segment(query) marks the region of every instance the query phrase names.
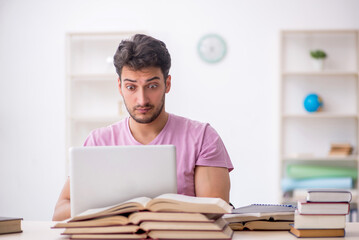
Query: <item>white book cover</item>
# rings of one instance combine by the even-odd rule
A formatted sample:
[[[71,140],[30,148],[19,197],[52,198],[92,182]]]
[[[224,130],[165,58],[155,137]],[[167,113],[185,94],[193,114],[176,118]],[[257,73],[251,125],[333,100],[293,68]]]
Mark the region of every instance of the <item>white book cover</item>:
[[[337,189],[310,189],[312,190],[308,190],[307,197],[307,201],[312,202],[350,202],[352,199],[352,194],[351,192],[347,190]]]
[[[350,207],[349,203],[345,202],[306,202],[298,201],[298,205],[297,206],[299,213],[303,215],[308,214],[313,214],[332,215],[345,215],[349,213],[349,207]]]
[[[294,216],[294,227],[297,229],[341,229],[345,228],[346,220],[346,216],[344,215],[303,215],[299,214],[296,210],[296,212]]]

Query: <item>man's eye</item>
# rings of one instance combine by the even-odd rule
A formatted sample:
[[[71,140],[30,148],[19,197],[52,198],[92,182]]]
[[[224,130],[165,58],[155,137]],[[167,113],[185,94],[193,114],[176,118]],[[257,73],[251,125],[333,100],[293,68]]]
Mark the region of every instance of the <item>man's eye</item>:
[[[159,86],[156,84],[150,84],[148,87],[148,88],[153,89],[153,88],[157,88]]]
[[[125,87],[129,90],[134,90],[136,88],[133,86],[129,85]]]

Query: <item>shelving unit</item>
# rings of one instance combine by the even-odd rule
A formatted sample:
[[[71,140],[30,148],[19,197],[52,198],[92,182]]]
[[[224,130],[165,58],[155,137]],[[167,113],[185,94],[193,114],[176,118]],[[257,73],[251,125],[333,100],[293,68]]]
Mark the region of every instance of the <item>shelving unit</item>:
[[[280,134],[280,160],[281,184],[284,178],[288,178],[286,171],[286,167],[291,164],[315,165],[319,166],[346,167],[358,170],[359,120],[359,89],[358,85],[359,77],[359,30],[292,30],[281,32],[281,79]],[[307,113],[302,103],[308,93],[317,93],[323,100],[323,107],[321,112]],[[353,155],[342,157],[328,156],[331,143],[350,143],[353,147]],[[315,70],[311,64],[310,50],[322,49],[328,54],[323,70]],[[294,195],[296,190],[284,192],[281,187],[280,198],[283,203],[295,203]],[[358,188],[358,181],[356,177],[351,188],[355,196]],[[355,198],[354,202],[359,201]]]
[[[90,131],[96,128],[103,127],[120,120],[128,115],[118,89],[117,74],[113,65],[113,57],[120,41],[133,35],[134,33],[128,32],[124,33],[121,32],[117,33],[71,33],[67,34],[66,71],[66,77],[67,81],[66,88],[66,154],[71,146],[82,146]]]

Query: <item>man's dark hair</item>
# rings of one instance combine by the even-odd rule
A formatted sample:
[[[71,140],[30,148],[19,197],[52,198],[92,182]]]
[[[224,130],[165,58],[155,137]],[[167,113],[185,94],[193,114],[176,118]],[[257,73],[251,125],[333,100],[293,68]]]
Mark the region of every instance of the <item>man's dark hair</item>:
[[[136,71],[148,67],[160,67],[164,76],[165,80],[167,79],[171,65],[171,58],[169,53],[166,47],[165,43],[150,36],[142,34],[137,34],[127,40],[122,40],[114,56],[114,64],[116,68],[116,71],[121,81],[121,76],[122,70],[124,66],[128,67],[132,70]]]

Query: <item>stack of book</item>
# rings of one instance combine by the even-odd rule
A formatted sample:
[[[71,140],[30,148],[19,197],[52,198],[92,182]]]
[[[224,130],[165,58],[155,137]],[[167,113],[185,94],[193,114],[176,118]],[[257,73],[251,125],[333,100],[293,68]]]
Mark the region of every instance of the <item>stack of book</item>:
[[[329,156],[343,156],[341,157],[349,156],[352,152],[353,149],[351,145],[347,143],[343,143],[339,144],[331,144],[331,148],[329,154]]]
[[[68,236],[69,239],[232,239],[233,232],[226,221],[222,218],[223,214],[232,212],[232,207],[222,199],[218,198],[209,198],[193,197],[176,194],[164,194],[152,199],[146,197],[136,198],[120,204],[104,208],[88,210],[66,221],[57,223],[53,228],[65,228],[63,235]]]
[[[231,214],[226,214],[222,217],[230,224],[228,225],[235,231],[250,230],[290,230],[290,224],[292,224],[294,220],[294,212],[296,208],[290,205],[284,205],[262,204],[254,204],[234,209],[233,209]]]
[[[306,201],[299,201],[298,203],[297,210],[294,217],[294,226],[293,224],[289,232],[298,237],[343,237],[345,233],[346,216],[349,212],[350,207],[351,195],[350,191],[346,191],[338,189],[324,189],[322,190],[312,190],[308,191]]]

